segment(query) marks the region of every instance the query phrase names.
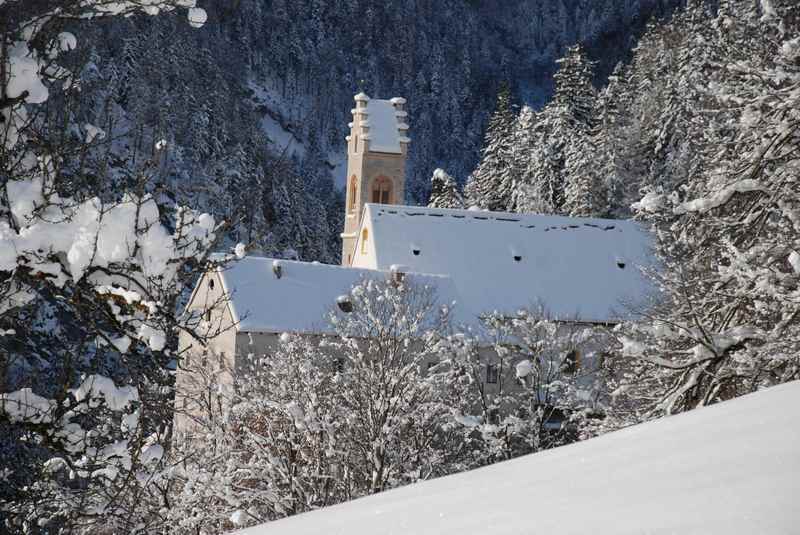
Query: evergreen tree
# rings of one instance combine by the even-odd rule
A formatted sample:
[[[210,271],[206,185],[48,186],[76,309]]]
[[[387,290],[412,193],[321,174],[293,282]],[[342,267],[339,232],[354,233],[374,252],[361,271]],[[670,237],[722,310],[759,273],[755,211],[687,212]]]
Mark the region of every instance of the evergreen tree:
[[[498,92],[496,107],[488,125],[484,140],[484,145],[480,164],[470,177],[465,188],[465,192],[468,204],[495,211],[509,210],[511,207],[515,181],[512,171],[512,137],[514,121],[514,114],[510,90],[507,84],[503,84]]]
[[[599,217],[607,214],[606,193],[605,186],[600,173],[604,170],[598,161],[599,151],[599,140],[596,134],[588,134],[572,143],[566,150],[565,171],[567,178],[564,194],[563,214],[578,217]]]
[[[533,131],[521,138],[529,145],[534,139],[532,147],[518,149],[528,161],[518,166],[522,169],[520,190],[517,196],[516,209],[523,212],[560,213],[596,213],[596,203],[588,198],[597,194],[592,191],[597,182],[596,177],[586,177],[584,170],[590,168],[591,149],[588,140],[594,124],[595,91],[591,83],[592,67],[580,46],[569,47],[566,57],[558,61],[560,67],[555,76],[556,88],[553,99],[540,114],[536,114],[536,120],[526,120],[527,125],[524,130]],[[567,186],[573,182],[570,207],[565,207]]]
[[[436,169],[433,174],[431,181],[431,193],[428,206],[434,208],[464,208],[464,202],[462,197],[453,178],[442,169]]]

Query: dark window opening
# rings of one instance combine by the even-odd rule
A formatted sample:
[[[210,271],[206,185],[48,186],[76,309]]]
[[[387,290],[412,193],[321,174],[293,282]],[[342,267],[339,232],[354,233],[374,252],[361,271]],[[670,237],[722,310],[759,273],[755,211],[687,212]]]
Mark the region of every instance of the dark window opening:
[[[514,257],[513,257],[516,262],[521,262],[522,258],[522,256],[520,255],[514,255]]]
[[[209,287],[212,291],[215,287],[215,283],[214,279],[209,279]]]
[[[351,313],[353,310],[353,304],[351,300],[345,296],[338,298],[337,301],[337,305],[340,310],[345,313]]]
[[[573,349],[567,353],[562,362],[561,369],[563,373],[568,374],[575,374],[578,370],[580,366],[580,353],[577,349]]]
[[[488,419],[490,424],[495,425],[499,424],[500,420],[500,415],[498,409],[494,408],[488,411]]]
[[[616,264],[618,268],[623,269],[626,267],[626,263],[622,261],[617,261]]]
[[[412,254],[415,256],[419,256],[421,251],[419,250],[421,249],[412,249]]]
[[[486,384],[495,384],[498,382],[499,372],[498,367],[492,364],[488,364],[486,368]]]

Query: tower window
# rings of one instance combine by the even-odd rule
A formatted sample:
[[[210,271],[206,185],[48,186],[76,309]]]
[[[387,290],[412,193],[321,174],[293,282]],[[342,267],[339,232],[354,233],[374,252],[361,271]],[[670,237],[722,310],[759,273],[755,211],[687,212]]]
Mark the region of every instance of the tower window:
[[[369,234],[367,229],[366,228],[362,230],[361,243],[361,254],[366,254],[367,252],[367,244],[368,236]]]
[[[376,179],[373,185],[372,194],[372,203],[391,204],[392,185],[391,180],[386,177],[382,176]]]
[[[350,181],[349,205],[348,209],[351,213],[355,210],[356,204],[357,180],[355,175],[352,175]]]

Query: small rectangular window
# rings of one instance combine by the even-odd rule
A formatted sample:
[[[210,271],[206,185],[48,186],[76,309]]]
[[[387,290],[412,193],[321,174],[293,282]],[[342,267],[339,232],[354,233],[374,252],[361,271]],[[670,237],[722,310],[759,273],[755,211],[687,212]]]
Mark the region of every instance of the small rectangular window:
[[[492,364],[488,364],[486,367],[486,383],[491,384],[495,384],[498,382],[498,378],[499,374],[497,365]]]
[[[580,368],[581,362],[581,355],[579,350],[575,349],[568,352],[563,359],[561,369],[563,373],[568,374],[573,374],[577,373]]]

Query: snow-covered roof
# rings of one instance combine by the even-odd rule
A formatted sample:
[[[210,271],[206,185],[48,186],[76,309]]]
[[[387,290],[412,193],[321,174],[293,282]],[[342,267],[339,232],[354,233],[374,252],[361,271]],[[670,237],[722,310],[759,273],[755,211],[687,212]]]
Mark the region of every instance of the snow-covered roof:
[[[356,115],[360,115],[356,128],[366,127],[369,131],[362,134],[362,138],[370,141],[369,148],[370,152],[379,152],[401,154],[401,142],[409,142],[410,140],[404,132],[409,128],[405,121],[407,113],[396,108],[406,102],[398,96],[390,100],[372,99],[362,92],[354,97],[357,102],[366,103],[366,107],[359,107],[351,111]]]
[[[239,331],[277,333],[288,332],[311,333],[330,333],[331,329],[326,319],[327,314],[336,304],[337,298],[350,292],[353,287],[365,279],[386,279],[391,276],[391,271],[348,268],[326,264],[281,260],[263,257],[246,257],[220,270],[222,282],[229,299],[230,309]],[[446,277],[413,273],[406,273],[407,281],[432,287],[439,304],[448,306],[458,298],[451,280]],[[474,322],[465,312],[454,308],[458,321],[470,324]],[[280,266],[280,279],[276,275],[273,266]]]
[[[794,533],[800,525],[800,509],[795,501],[800,493],[800,425],[800,382],[796,381],[728,402],[630,428],[598,438],[501,463],[489,467],[418,484],[244,530],[238,535],[299,535],[324,533],[332,535],[414,534],[459,535],[513,535],[539,533],[555,535],[585,533],[604,535],[664,534],[747,535],[758,533]]]
[[[464,305],[475,313],[497,312],[514,313],[521,308],[542,305],[556,318],[589,321],[611,321],[625,317],[627,312],[624,304],[642,302],[651,287],[638,267],[653,264],[650,235],[634,221],[580,218],[371,204],[366,204],[362,226],[366,226],[375,255],[355,255],[354,266],[384,269],[394,264],[407,265],[411,271],[447,275],[452,278]]]

